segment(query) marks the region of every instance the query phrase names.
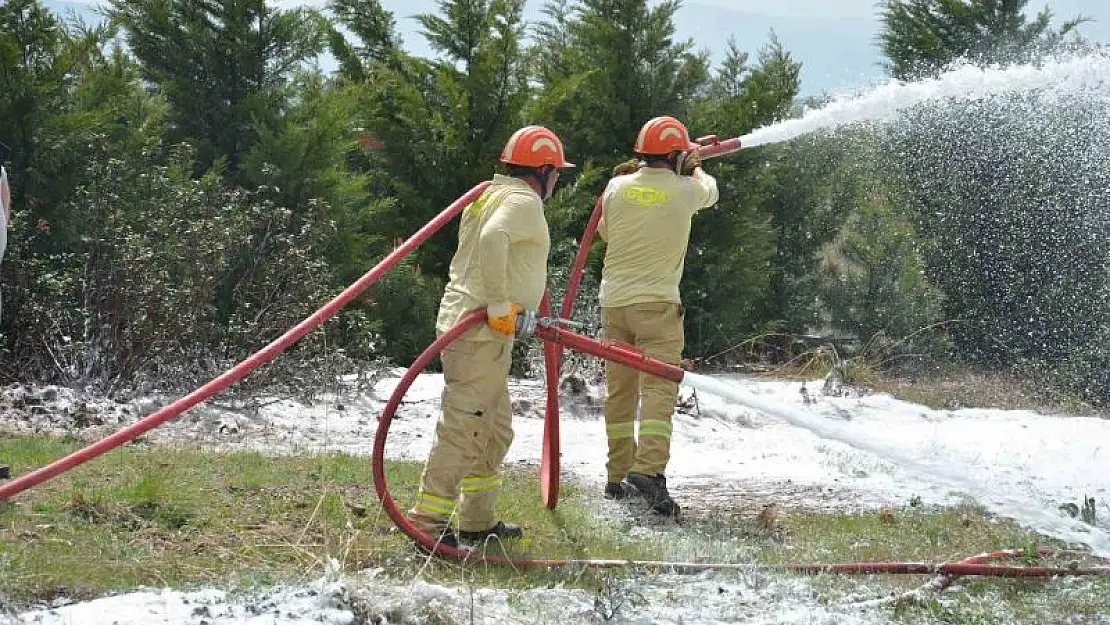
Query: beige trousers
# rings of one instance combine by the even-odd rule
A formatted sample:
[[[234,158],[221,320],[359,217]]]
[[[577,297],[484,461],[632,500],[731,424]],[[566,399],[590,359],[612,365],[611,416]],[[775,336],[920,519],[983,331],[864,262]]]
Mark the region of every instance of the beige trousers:
[[[501,484],[500,468],[513,438],[511,407],[507,384],[512,348],[511,341],[468,341],[469,332],[441,353],[445,382],[442,404],[442,415],[437,425],[435,439],[422,475],[418,501],[409,514],[415,523],[426,531],[437,531],[446,527],[453,512],[458,509],[458,528],[463,531],[485,531],[497,522],[495,507]]]
[[[631,471],[649,475],[664,474],[669,460],[672,425],[671,419],[678,390],[677,383],[644,374],[624,366],[606,362],[607,389],[604,410],[609,448],[607,470],[608,482],[620,482]],[[601,310],[606,338],[630,344],[642,349],[646,355],[670,364],[678,364],[684,347],[683,308],[680,304],[660,302],[635,304],[619,307],[606,307]],[[639,440],[636,439],[636,418],[639,409]]]

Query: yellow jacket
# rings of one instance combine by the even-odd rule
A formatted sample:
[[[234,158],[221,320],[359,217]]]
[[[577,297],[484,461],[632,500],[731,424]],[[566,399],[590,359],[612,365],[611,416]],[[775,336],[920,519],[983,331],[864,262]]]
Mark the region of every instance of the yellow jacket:
[[[714,205],[718,200],[718,191],[715,179],[698,168],[693,176],[679,176],[669,169],[644,167],[636,173],[613,178],[609,183],[602,200],[603,215],[597,232],[608,242],[599,294],[602,307],[618,307],[639,303],[658,302],[681,303],[679,285],[682,277],[693,215],[700,210]]]
[[[513,177],[495,175],[489,188],[473,203],[463,210],[459,231],[458,247],[450,265],[449,278],[440,306],[437,321],[437,332],[445,332],[467,313],[480,308],[490,308],[493,316],[508,314],[510,303],[517,303],[530,310],[537,308],[546,287],[547,256],[551,245],[541,197],[525,182]],[[484,325],[468,337],[474,340],[506,340]]]

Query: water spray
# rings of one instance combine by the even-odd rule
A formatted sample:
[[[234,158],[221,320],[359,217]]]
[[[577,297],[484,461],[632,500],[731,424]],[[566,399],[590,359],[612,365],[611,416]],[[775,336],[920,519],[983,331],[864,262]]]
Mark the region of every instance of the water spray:
[[[746,148],[783,142],[817,131],[826,131],[853,124],[888,120],[900,112],[923,103],[940,100],[970,101],[1001,94],[1068,86],[1080,89],[1110,83],[1110,56],[1088,55],[1049,61],[1039,65],[1021,65],[1005,68],[985,68],[968,65],[957,67],[936,78],[913,82],[891,81],[856,97],[835,100],[819,108],[808,110],[799,118],[774,123],[739,138]]]

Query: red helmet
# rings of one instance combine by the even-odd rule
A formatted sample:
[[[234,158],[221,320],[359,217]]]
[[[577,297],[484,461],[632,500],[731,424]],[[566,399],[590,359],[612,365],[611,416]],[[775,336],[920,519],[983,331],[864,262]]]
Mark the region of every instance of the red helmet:
[[[531,167],[541,167],[547,165],[552,165],[558,168],[572,168],[576,166],[566,161],[562,142],[555,133],[545,127],[532,125],[522,128],[517,131],[510,137],[502,151],[500,158],[501,163]]]
[[[666,155],[676,151],[684,151],[699,148],[698,144],[691,142],[686,128],[679,120],[669,116],[661,116],[650,120],[643,125],[638,135],[634,148],[635,153],[643,155]]]

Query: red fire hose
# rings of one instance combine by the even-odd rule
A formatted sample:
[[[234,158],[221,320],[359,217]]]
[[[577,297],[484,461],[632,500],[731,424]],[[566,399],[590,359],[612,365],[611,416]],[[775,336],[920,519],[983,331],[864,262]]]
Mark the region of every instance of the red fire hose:
[[[545,419],[545,440],[541,460],[541,500],[548,509],[556,509],[558,497],[559,469],[558,460],[560,445],[558,433],[558,381],[561,374],[563,351],[558,345],[549,342],[544,345],[545,359],[548,367],[547,378],[547,397]],[[584,270],[602,214],[602,198],[599,197],[579,243],[579,248],[571,267],[560,313],[561,319],[568,320],[573,316],[576,297],[582,281]],[[736,152],[742,149],[740,137],[717,142],[714,136],[697,140],[706,145],[699,150],[700,159],[707,160]]]
[[[473,555],[469,550],[459,549],[437,543],[436,538],[418,529],[398,507],[390,492],[385,473],[385,447],[390,426],[398,408],[412,383],[441,352],[461,335],[484,322],[486,318],[485,310],[469,313],[455,326],[440,336],[419,355],[402,377],[389,399],[380,417],[373,448],[372,470],[375,489],[386,512],[402,531],[429,550],[437,550],[445,556],[465,560]],[[684,372],[679,368],[651,359],[632,349],[612,344],[606,344],[556,327],[538,326],[534,334],[548,342],[600,357],[610,358],[617,362],[677,381],[682,379]],[[588,562],[556,559],[513,558],[483,554],[479,556],[484,562],[511,563],[518,566],[563,566]],[[608,566],[624,566],[625,561],[612,561]]]
[[[441,544],[431,535],[418,529],[401,510],[391,495],[385,472],[385,447],[392,419],[411,385],[437,355],[464,333],[486,321],[485,311],[476,311],[469,314],[425,349],[404,374],[390,397],[379,419],[371,462],[375,489],[386,513],[403,532],[428,550],[447,558],[513,565],[520,568],[560,568],[565,567],[616,568],[632,566],[692,573],[713,570],[773,570],[805,574],[835,573],[840,574],[932,574],[946,576],[940,589],[948,585],[955,576],[1044,577],[1075,575],[1110,575],[1110,567],[1036,567],[988,564],[987,560],[1022,557],[1025,550],[996,551],[951,563],[871,562],[831,564],[794,564],[774,565],[670,562],[599,559],[574,559],[495,555]],[[599,341],[576,334],[560,327],[541,323],[533,334],[546,342],[605,359],[679,383],[686,374],[681,368],[652,359],[627,345]],[[1051,555],[1052,549],[1042,548],[1037,555]]]

